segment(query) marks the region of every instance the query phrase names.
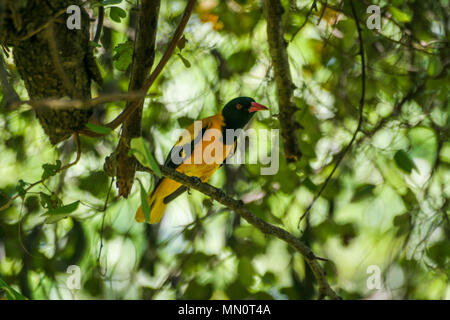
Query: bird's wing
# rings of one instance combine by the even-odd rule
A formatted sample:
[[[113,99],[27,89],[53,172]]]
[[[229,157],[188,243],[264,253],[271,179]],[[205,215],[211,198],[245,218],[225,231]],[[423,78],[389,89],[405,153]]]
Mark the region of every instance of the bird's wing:
[[[194,149],[197,143],[199,143],[207,129],[210,127],[214,117],[209,117],[201,120],[201,126],[197,125],[197,127],[194,123],[184,130],[173,147],[171,149],[169,153],[166,158],[164,165],[171,168],[176,169],[183,163],[183,161],[189,157]],[[164,198],[164,203],[166,204],[173,200],[187,190],[187,187],[182,186],[176,190],[176,191],[169,195]],[[154,190],[158,189],[157,188],[165,178],[164,177],[159,179],[156,183]],[[172,153],[177,154],[177,164],[173,160]]]
[[[228,159],[232,157],[235,153],[237,146],[237,137],[234,137],[234,144],[232,152],[229,153],[224,160],[224,162],[219,166],[222,167],[228,160]]]
[[[195,147],[202,139],[204,134],[211,124],[210,117],[201,120],[201,126],[193,124],[184,130],[175,144],[170,151],[165,161],[164,165],[175,169],[179,167],[183,161],[189,157],[193,151]],[[177,161],[175,162],[173,161],[175,156]]]

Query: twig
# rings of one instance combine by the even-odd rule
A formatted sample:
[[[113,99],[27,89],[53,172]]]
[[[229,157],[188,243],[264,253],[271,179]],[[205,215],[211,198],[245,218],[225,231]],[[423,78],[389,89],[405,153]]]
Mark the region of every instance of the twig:
[[[63,9],[59,11],[52,17],[42,25],[37,28],[36,29],[17,39],[17,41],[24,41],[30,38],[44,30],[51,24],[57,20],[60,16],[66,13],[66,9]]]
[[[98,264],[100,274],[104,277],[107,273],[107,269],[105,269],[105,272],[101,273],[101,267],[100,262],[102,251],[104,245],[103,242],[104,224],[106,215],[106,211],[112,187],[114,180],[114,178],[112,178],[110,184],[103,209],[102,221],[101,225],[100,238],[100,244],[99,251],[97,259],[97,266]]]
[[[359,54],[361,57],[361,80],[362,84],[361,95],[359,106],[359,115],[358,124],[356,129],[349,143],[346,147],[340,154],[337,159],[336,163],[333,169],[324,182],[319,191],[315,196],[312,201],[299,220],[298,227],[299,227],[301,222],[309,213],[316,201],[321,195],[325,189],[332,178],[335,172],[346,154],[350,149],[354,142],[358,133],[361,129],[362,124],[363,120],[363,114],[365,99],[366,73],[366,69],[364,47],[361,28],[359,22],[353,2],[353,0],[349,0],[352,12],[357,29],[360,49]]]
[[[145,82],[143,88],[143,92],[146,93],[159,75],[165,66],[172,55],[175,49],[178,42],[182,35],[192,13],[196,0],[189,0],[188,4],[187,4],[182,18],[174,34],[168,47],[160,61],[157,66],[151,74],[149,78]],[[103,125],[113,130],[117,128],[121,124],[132,114],[139,108],[143,101],[143,98],[138,98],[127,105],[127,106],[115,119],[108,123]],[[79,133],[93,137],[98,137],[103,135],[101,134],[95,133],[88,130],[83,130]]]
[[[252,225],[265,234],[274,236],[285,242],[297,250],[304,258],[310,267],[319,285],[319,292],[320,296],[327,296],[331,299],[341,299],[333,290],[330,286],[326,278],[326,274],[317,259],[312,250],[307,246],[297,237],[283,229],[266,222],[258,217],[244,206],[243,202],[232,198],[228,196],[220,189],[214,187],[207,183],[203,183],[192,177],[187,176],[171,168],[160,166],[161,174],[188,187],[196,190],[206,195],[234,211]],[[152,170],[137,163],[138,170],[153,173]]]
[[[284,10],[281,4],[280,0],[265,0],[266,11],[267,15],[267,34],[270,54],[274,68],[274,74],[278,91],[278,102],[280,114],[279,117],[280,119],[281,133],[283,140],[285,155],[288,161],[298,161],[302,155],[298,142],[297,131],[301,126],[297,122],[295,116],[297,108],[293,100],[293,95],[295,87],[292,81],[285,39],[283,30],[282,17]]]
[[[119,93],[107,94],[99,96],[93,99],[89,99],[85,100],[81,99],[72,99],[68,100],[64,98],[51,98],[34,100],[25,100],[15,101],[11,103],[11,108],[14,109],[19,107],[20,105],[27,104],[38,110],[43,108],[62,109],[69,109],[73,108],[80,109],[89,109],[100,104],[108,103],[117,101],[126,100],[130,100],[144,98],[148,96],[145,92],[139,91],[129,91],[131,92]]]
[[[317,11],[317,0],[314,0],[307,14],[306,14],[304,22],[302,24],[295,32],[292,36],[290,40],[291,43],[294,39],[295,39],[296,35],[300,32],[307,23],[311,14],[314,9]],[[321,17],[323,15],[322,13]],[[324,9],[325,11],[325,8]]]
[[[98,43],[99,43],[100,37],[102,32],[104,17],[104,7],[102,6],[101,5],[98,9],[98,18],[96,32],[94,37],[93,42]]]

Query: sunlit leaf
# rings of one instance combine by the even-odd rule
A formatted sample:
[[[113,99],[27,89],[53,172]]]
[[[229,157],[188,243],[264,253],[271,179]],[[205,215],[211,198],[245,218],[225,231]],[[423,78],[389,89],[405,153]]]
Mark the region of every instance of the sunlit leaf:
[[[87,123],[86,126],[90,131],[100,134],[105,135],[109,134],[112,130],[113,129],[104,126],[96,125],[91,123]]]
[[[161,177],[162,175],[158,164],[151,153],[147,145],[144,141],[142,137],[138,137],[140,138],[136,138],[131,141],[131,148],[130,152],[135,156],[137,160],[145,166],[149,167],[158,177]]]
[[[114,54],[113,59],[114,61],[114,65],[118,70],[122,71],[126,71],[131,63],[132,61],[134,45],[132,41],[130,41],[117,45],[114,49]]]
[[[110,10],[110,18],[114,21],[118,23],[120,23],[122,19],[126,17],[126,11],[125,11],[119,7],[111,7]]]
[[[9,301],[10,300],[27,300],[27,298],[21,294],[21,293],[9,286],[6,282],[1,279],[0,280],[0,289],[4,290],[6,291],[6,295]]]

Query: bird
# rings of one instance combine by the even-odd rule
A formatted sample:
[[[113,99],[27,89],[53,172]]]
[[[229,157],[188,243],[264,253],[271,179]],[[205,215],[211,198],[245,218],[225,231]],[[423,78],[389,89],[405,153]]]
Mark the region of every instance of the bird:
[[[258,103],[251,97],[238,97],[229,101],[218,114],[196,121],[184,130],[166,158],[164,165],[191,177],[195,177],[202,182],[207,182],[214,172],[222,166],[226,160],[234,154],[237,144],[237,135],[228,135],[244,128],[256,112],[262,110],[269,110],[266,106]],[[150,214],[147,222],[141,205],[136,212],[135,218],[137,222],[159,223],[163,217],[167,204],[186,191],[188,187],[166,177],[162,177],[156,184],[154,189],[148,196],[147,201]]]

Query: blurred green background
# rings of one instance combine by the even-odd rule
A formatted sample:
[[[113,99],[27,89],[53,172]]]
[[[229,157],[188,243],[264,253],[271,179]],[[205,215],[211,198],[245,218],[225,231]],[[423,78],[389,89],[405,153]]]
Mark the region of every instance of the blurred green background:
[[[331,171],[337,158],[350,140],[358,122],[358,106],[361,93],[361,62],[356,28],[348,1],[315,1],[318,9],[309,11],[313,1],[285,0],[283,20],[298,111],[295,116],[304,128],[298,131],[303,158],[296,163],[287,165],[280,145],[280,170],[275,176],[260,176],[260,164],[232,165],[222,167],[209,182],[242,200],[256,215],[297,235],[320,256],[330,260],[323,263],[330,285],[345,299],[450,299],[450,248],[449,201],[450,187],[449,96],[449,0],[355,1],[366,51],[367,85],[362,131],[307,218],[297,227],[298,221]],[[233,212],[196,191],[181,196],[169,205],[162,222],[156,225],[138,224],[133,217],[140,203],[139,183],[135,183],[129,199],[118,198],[114,184],[105,212],[103,210],[111,181],[103,171],[104,158],[114,150],[119,138],[117,130],[101,139],[81,137],[82,159],[76,166],[33,188],[0,215],[0,295],[14,290],[31,299],[313,299],[318,297],[317,283],[301,255],[278,239],[265,236]],[[146,99],[143,117],[143,137],[161,164],[176,139],[175,129],[184,128],[194,120],[217,113],[228,100],[237,96],[250,96],[271,109],[256,116],[251,128],[279,129],[277,95],[267,40],[265,15],[261,0],[203,0],[198,3],[185,32],[186,46],[172,57]],[[0,206],[24,187],[22,182],[33,183],[41,178],[45,164],[68,163],[75,158],[73,140],[52,147],[29,106],[24,105],[15,111],[0,108]],[[136,19],[135,1],[106,1],[106,17],[100,45],[94,50],[105,81],[103,87],[93,86],[94,95],[127,91]],[[158,62],[185,8],[185,1],[162,1],[157,38]],[[67,217],[57,221],[47,221],[45,204],[49,197],[64,204],[80,201],[78,208]],[[122,101],[97,107],[93,117],[100,122],[112,120],[126,105]],[[11,56],[2,52],[14,87],[23,100],[28,98]],[[366,9],[371,3],[381,7],[381,30],[368,30]],[[69,265],[80,266],[81,288],[72,290],[67,287]],[[368,282],[374,274],[370,266],[380,271],[381,288],[372,288]],[[136,177],[148,189],[154,181],[148,174],[140,173]],[[98,10],[89,2],[84,5],[95,20]]]

